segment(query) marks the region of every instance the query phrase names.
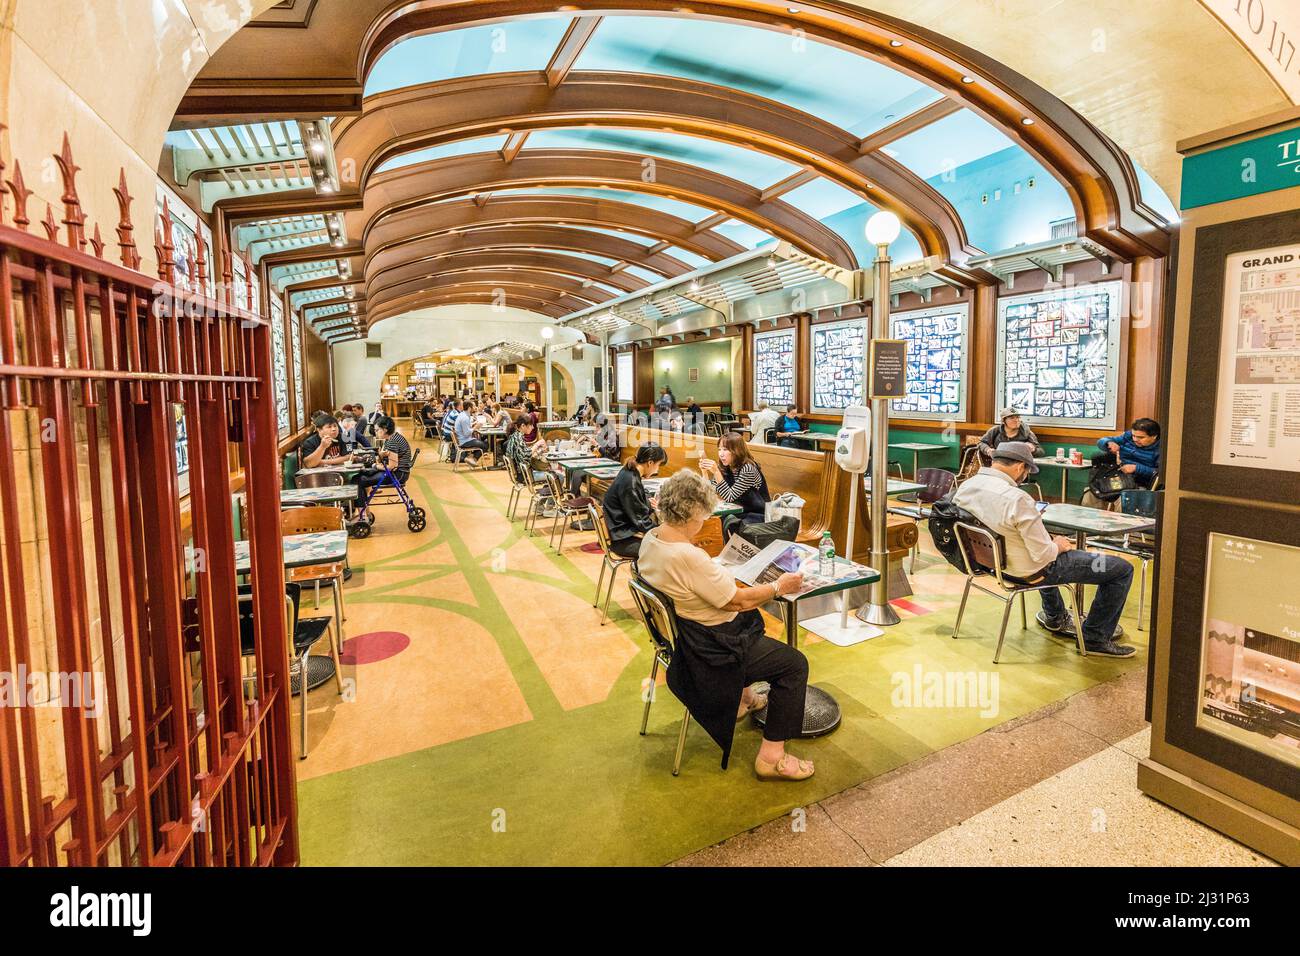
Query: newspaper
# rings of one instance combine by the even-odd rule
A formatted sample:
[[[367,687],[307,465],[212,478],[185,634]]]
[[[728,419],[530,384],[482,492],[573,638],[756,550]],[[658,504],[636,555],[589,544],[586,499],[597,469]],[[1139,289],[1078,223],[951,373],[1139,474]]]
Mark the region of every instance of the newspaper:
[[[803,573],[803,585],[799,591],[783,597],[794,598],[848,580],[865,576],[868,568],[843,559],[836,558],[833,577],[819,574],[819,555],[815,547],[790,541],[775,541],[761,550],[751,543],[734,534],[724,549],[714,560],[730,571],[734,578],[750,586],[775,582],[783,573]]]

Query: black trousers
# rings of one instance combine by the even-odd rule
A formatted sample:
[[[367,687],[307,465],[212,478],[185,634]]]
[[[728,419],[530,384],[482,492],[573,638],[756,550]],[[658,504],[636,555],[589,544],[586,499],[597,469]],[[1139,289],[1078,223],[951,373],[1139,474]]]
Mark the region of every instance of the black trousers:
[[[637,558],[642,540],[641,534],[631,537],[618,539],[611,541],[611,549],[616,556],[627,558]]]
[[[354,480],[357,486],[357,501],[359,506],[364,506],[369,489],[379,484],[385,473],[380,470],[359,473]],[[395,469],[392,474],[399,484],[404,484],[409,476],[409,470],[403,469]]]
[[[784,741],[800,736],[803,725],[809,667],[804,654],[786,643],[763,635],[750,646],[743,663],[744,685],[748,686],[759,681],[766,681],[770,684],[767,715],[763,736],[768,741]]]

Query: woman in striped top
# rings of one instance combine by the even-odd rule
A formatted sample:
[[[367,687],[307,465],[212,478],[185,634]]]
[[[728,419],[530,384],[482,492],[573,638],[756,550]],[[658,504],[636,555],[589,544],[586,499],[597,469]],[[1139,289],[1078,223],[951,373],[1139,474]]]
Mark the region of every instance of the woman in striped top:
[[[760,467],[750,454],[746,442],[739,433],[730,432],[719,439],[718,454],[718,464],[706,458],[700,460],[701,471],[707,479],[711,481],[718,496],[722,501],[740,505],[744,511],[740,519],[746,524],[765,521],[765,506],[770,497],[767,483]]]

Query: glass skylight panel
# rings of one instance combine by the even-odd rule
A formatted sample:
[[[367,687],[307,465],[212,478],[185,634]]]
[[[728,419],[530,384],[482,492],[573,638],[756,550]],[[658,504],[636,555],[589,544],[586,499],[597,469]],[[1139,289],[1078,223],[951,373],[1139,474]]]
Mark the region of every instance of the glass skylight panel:
[[[878,117],[892,111],[901,116],[938,98],[940,94],[896,70],[865,57],[788,32],[694,18],[621,16],[605,18],[576,62],[577,70],[620,71],[679,77],[729,87],[765,97],[862,135],[879,127]]]
[[[709,260],[690,251],[677,246],[671,246],[664,250],[664,253],[670,256],[681,260],[694,268],[698,268],[710,264]]]
[[[923,179],[944,175],[950,176],[960,167],[1015,145],[1009,138],[991,124],[969,110],[963,110],[948,116],[890,144],[882,150]]]
[[[366,79],[365,96],[409,86],[488,73],[544,70],[572,20],[567,16],[540,17],[447,31],[409,38],[397,44],[380,58]]]
[[[592,149],[628,152],[646,158],[671,160],[707,169],[755,186],[766,186],[796,172],[798,167],[777,158],[744,147],[683,134],[653,130],[583,127],[584,128],[537,130],[527,140],[526,149]]]
[[[808,183],[780,196],[780,200],[786,202],[819,221],[865,202],[864,198],[851,190],[822,176]]]
[[[770,234],[745,223],[732,219],[714,227],[715,231],[748,248],[755,248],[773,238]]]
[[[498,133],[491,136],[461,140],[429,148],[412,151],[394,156],[384,162],[376,169],[376,173],[380,173],[436,160],[478,153],[496,152],[502,149],[505,143],[506,137]]]

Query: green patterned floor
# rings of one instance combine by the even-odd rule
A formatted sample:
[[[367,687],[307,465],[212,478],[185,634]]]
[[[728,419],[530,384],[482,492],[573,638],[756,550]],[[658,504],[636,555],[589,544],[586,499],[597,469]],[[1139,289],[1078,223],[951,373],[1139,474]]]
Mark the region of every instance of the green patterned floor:
[[[503,518],[505,482],[500,474],[452,474],[444,464],[417,470],[417,498],[429,510],[430,528],[422,538],[406,535],[393,515],[351,560],[366,571],[361,587],[348,591],[349,627],[378,628],[390,617],[451,612],[484,628],[526,707],[527,718],[452,741],[318,775],[299,783],[300,840],[304,865],[660,865],[1145,664],[1145,633],[1135,633],[1136,592],[1124,621],[1140,652],[1128,661],[1079,657],[1066,645],[1014,624],[999,666],[990,663],[1001,606],[990,598],[972,597],[961,641],[950,638],[961,578],[936,559],[923,557],[900,623],[875,640],[846,649],[819,642],[804,643],[814,683],[833,693],[845,714],[842,727],[827,738],[801,742],[790,749],[817,762],[816,777],[799,784],[758,783],[750,768],[760,737],[749,725],[739,730],[730,770],[720,770],[718,750],[698,727],[691,728],[680,778],[669,774],[682,708],[661,686],[645,738],[637,735],[650,656],[641,626],[620,608],[613,624],[635,642],[635,657],[620,667],[601,701],[565,707],[553,655],[539,666],[536,613],[553,600],[565,602],[546,624],[557,636],[578,635],[568,649],[571,670],[581,676],[584,641],[609,641],[589,603],[599,559],[568,546],[562,558],[549,550],[545,537],[526,540]],[[919,676],[970,675],[998,688],[996,715],[903,693]],[[423,670],[413,664],[400,675],[407,690],[432,699],[451,690],[446,668]],[[382,751],[391,731],[382,717],[352,730],[352,745]],[[409,627],[413,649],[440,636]],[[439,590],[454,575],[461,593],[450,598]],[[480,695],[474,706],[490,716],[497,703]],[[396,699],[391,712],[395,724],[410,717]]]

